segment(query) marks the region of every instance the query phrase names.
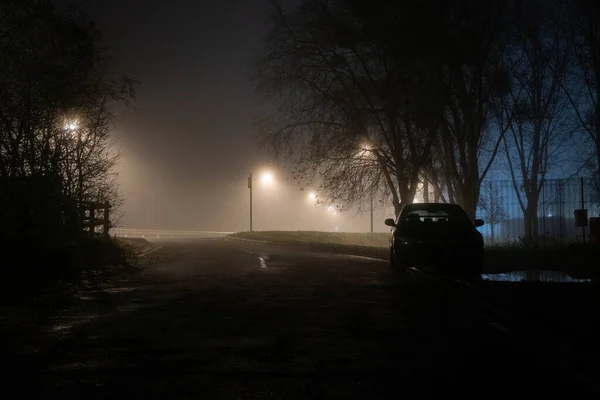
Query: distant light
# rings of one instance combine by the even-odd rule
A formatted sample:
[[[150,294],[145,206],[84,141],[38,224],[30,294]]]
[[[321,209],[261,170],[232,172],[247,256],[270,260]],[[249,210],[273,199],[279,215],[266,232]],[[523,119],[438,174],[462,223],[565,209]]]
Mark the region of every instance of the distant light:
[[[327,212],[333,212],[333,207],[331,206],[329,206],[327,210],[329,211]]]
[[[316,198],[316,194],[314,192],[310,192],[308,196],[310,200],[315,200]]]
[[[339,229],[339,227],[336,226],[335,229],[337,232]]]
[[[74,131],[78,129],[79,127],[79,125],[77,121],[68,121],[65,126],[65,129],[69,131]]]
[[[273,183],[274,179],[272,173],[268,172],[266,172],[262,174],[261,179],[261,183],[264,185],[270,185]]]
[[[553,216],[551,212],[550,214],[549,212],[548,217],[552,217]]]

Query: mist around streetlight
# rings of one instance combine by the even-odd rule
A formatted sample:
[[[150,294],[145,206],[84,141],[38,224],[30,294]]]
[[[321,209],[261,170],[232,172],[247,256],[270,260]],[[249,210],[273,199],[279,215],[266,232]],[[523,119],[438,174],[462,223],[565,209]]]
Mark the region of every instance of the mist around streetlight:
[[[311,200],[315,200],[316,198],[316,193],[312,192],[311,191],[308,195],[308,198]]]
[[[69,131],[70,132],[76,131],[79,127],[79,125],[78,121],[74,120],[68,120],[65,125],[65,130]]]
[[[274,181],[273,174],[270,172],[265,172],[261,174],[261,183],[264,185],[272,185]]]

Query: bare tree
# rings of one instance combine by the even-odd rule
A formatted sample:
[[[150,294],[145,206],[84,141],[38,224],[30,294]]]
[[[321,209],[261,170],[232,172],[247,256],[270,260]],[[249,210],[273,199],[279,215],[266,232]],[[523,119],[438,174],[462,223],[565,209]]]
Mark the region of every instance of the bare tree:
[[[517,60],[512,70],[515,86],[507,100],[507,108],[517,116],[511,121],[509,134],[504,141],[504,147],[515,192],[520,206],[524,214],[525,236],[536,241],[538,237],[538,202],[548,173],[554,165],[559,162],[566,149],[565,142],[569,140],[573,130],[569,124],[568,111],[568,100],[561,88],[564,82],[568,56],[568,43],[564,38],[564,32],[557,20],[556,10],[545,3],[543,10],[536,6],[536,2],[531,2],[528,7],[523,7],[518,31],[519,47],[514,56]]]
[[[0,7],[0,120],[0,178],[17,177],[55,177],[62,182],[63,193],[76,202],[86,200],[119,202],[115,177],[115,164],[117,159],[110,135],[118,107],[133,100],[133,80],[116,77],[112,69],[112,62],[100,42],[100,36],[93,26],[75,14],[61,14],[47,1],[24,0],[1,2]]]
[[[390,198],[397,214],[404,204],[412,202],[416,192],[421,170],[429,161],[431,148],[443,116],[443,87],[439,71],[432,68],[424,56],[435,52],[436,44],[418,40],[426,36],[413,32],[416,17],[425,22],[424,9],[413,10],[401,5],[383,1],[368,5],[367,13],[362,2],[344,1],[305,0],[294,11],[287,13],[273,3],[272,29],[266,45],[266,52],[256,65],[258,89],[270,99],[279,99],[281,106],[277,113],[261,121],[259,125],[264,143],[281,158],[288,160],[295,171],[295,177],[309,181],[319,178],[330,202],[337,202],[349,207],[359,202],[369,193],[377,191]],[[399,37],[411,37],[411,42],[396,43]],[[424,31],[437,22],[435,18],[420,29]],[[406,53],[415,57],[407,60]]]
[[[595,167],[592,175],[596,186],[600,189],[600,104],[599,100],[600,94],[600,2],[593,0],[563,0],[563,18],[568,22],[568,28],[571,33],[571,43],[573,50],[573,59],[575,63],[575,68],[569,70],[569,80],[563,84],[564,91],[576,115],[580,127],[587,135],[594,150],[591,158]]]
[[[460,203],[473,219],[479,197],[480,184],[486,176],[496,157],[509,120],[496,118],[499,101],[508,93],[510,86],[505,56],[511,45],[511,18],[515,10],[511,1],[489,1],[483,2],[457,1],[447,6],[452,28],[445,32],[453,42],[453,52],[444,63],[449,95],[446,100],[445,122],[442,126],[440,144],[436,155],[442,164],[441,169],[450,202]]]
[[[486,224],[490,226],[490,239],[493,244],[495,240],[495,230],[496,226],[508,220],[509,218],[505,205],[503,194],[498,185],[497,182],[491,181],[487,181],[482,184],[479,201],[478,205],[482,212],[482,216],[486,222]]]

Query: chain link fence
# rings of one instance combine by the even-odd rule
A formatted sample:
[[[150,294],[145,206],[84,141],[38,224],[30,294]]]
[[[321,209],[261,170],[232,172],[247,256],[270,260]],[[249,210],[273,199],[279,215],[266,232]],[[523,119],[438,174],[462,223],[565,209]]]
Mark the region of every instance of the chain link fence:
[[[523,242],[530,235],[526,235],[526,214],[532,215],[529,232],[533,231],[537,233],[538,243],[544,246],[548,245],[565,244],[583,241],[583,228],[576,227],[574,215],[575,209],[588,209],[588,216],[600,216],[600,196],[598,183],[591,179],[572,178],[574,179],[562,179],[546,180],[538,191],[537,202],[537,207],[530,206],[523,181],[516,184],[511,180],[486,180],[482,181],[480,198],[477,215],[487,222],[480,230],[484,236],[486,243],[500,245]]]

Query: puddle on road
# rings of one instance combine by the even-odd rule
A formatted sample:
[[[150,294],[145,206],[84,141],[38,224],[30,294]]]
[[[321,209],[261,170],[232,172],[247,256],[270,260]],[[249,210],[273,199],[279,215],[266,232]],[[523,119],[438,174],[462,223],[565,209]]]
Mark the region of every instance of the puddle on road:
[[[490,274],[482,274],[482,279],[486,281],[505,282],[539,282],[562,283],[588,283],[594,281],[590,278],[584,278],[574,277],[566,272],[558,271],[536,270],[534,271],[518,271],[506,273]]]

